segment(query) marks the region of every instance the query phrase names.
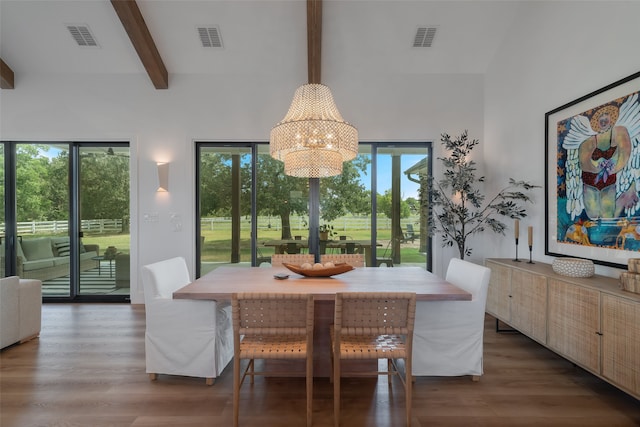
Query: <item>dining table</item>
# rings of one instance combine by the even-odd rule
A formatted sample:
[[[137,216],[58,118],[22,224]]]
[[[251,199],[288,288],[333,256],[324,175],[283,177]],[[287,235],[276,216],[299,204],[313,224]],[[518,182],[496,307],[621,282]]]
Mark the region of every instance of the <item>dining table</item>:
[[[283,267],[250,267],[222,266],[186,285],[173,293],[173,299],[215,300],[219,302],[230,301],[234,293],[258,292],[263,293],[308,293],[314,296],[314,376],[329,377],[330,371],[330,346],[329,327],[333,322],[335,297],[338,292],[415,292],[417,301],[458,301],[471,300],[471,294],[421,267],[403,267],[395,268],[363,267],[330,277],[307,277],[293,272]],[[292,361],[284,361],[291,372],[304,373],[304,365],[295,366]],[[371,371],[371,367],[364,365],[360,361],[348,368],[353,371]],[[285,279],[277,279],[283,275],[289,277]],[[275,369],[282,369],[281,365]]]

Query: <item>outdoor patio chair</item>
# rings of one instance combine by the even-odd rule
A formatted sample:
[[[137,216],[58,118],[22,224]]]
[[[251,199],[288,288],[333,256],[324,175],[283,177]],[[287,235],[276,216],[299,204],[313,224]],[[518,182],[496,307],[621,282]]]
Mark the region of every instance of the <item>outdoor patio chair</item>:
[[[375,256],[375,263],[376,267],[380,267],[383,264],[389,267],[394,267],[393,259],[393,255],[392,240],[389,240],[381,257]]]
[[[264,255],[259,247],[256,247],[256,266],[259,266],[264,263],[271,263],[271,256]]]
[[[297,254],[301,253],[301,247],[302,246],[297,243],[293,242],[288,242],[290,243],[287,243],[284,249],[287,254]]]
[[[238,426],[239,419],[240,387],[248,374],[253,385],[255,375],[290,376],[290,372],[255,371],[255,359],[301,359],[306,361],[306,426],[312,426],[313,398],[313,340],[314,318],[314,303],[312,294],[260,293],[239,293],[232,295],[233,340],[234,348],[234,382],[233,393],[234,427]],[[243,359],[249,361],[241,376],[240,364]]]
[[[401,243],[411,242],[413,243],[417,237],[413,227],[413,224],[408,223],[407,225],[406,223],[406,232],[405,232],[403,237]]]

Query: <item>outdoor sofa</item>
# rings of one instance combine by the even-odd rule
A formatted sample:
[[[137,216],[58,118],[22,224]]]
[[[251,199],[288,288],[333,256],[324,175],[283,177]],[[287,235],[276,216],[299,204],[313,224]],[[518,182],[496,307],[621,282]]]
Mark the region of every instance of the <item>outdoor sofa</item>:
[[[24,279],[34,279],[45,281],[69,275],[70,252],[69,237],[41,237],[43,238],[19,239],[16,246],[17,252],[17,275]],[[96,268],[98,260],[93,259],[99,255],[99,245],[91,244],[84,245],[80,243],[80,270],[84,271]],[[4,269],[4,251],[2,257],[2,269]]]

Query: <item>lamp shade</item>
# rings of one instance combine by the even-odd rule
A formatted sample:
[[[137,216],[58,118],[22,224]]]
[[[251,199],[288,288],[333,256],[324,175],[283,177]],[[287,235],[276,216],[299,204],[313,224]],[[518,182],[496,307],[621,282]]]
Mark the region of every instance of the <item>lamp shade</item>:
[[[169,172],[169,163],[165,163],[157,162],[158,182],[158,187],[157,192],[168,192]]]
[[[344,121],[338,110],[328,87],[320,84],[306,84],[297,89],[288,112],[283,120],[272,128],[270,136],[270,153],[273,158],[284,162],[285,174],[300,177],[318,178],[338,175],[342,173],[342,162],[354,159],[358,152],[358,135],[355,127]]]

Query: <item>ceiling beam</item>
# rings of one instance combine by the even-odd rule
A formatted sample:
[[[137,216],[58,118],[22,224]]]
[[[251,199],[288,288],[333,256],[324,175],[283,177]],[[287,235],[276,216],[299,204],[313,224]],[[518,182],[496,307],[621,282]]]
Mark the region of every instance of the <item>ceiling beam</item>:
[[[322,24],[322,0],[307,0],[307,30],[308,52],[308,84],[321,84],[321,58]]]
[[[123,25],[150,78],[156,89],[168,89],[168,73],[166,69],[142,15],[135,0],[111,0],[112,5]]]
[[[10,67],[0,58],[0,88],[5,89],[14,89],[14,73]]]

